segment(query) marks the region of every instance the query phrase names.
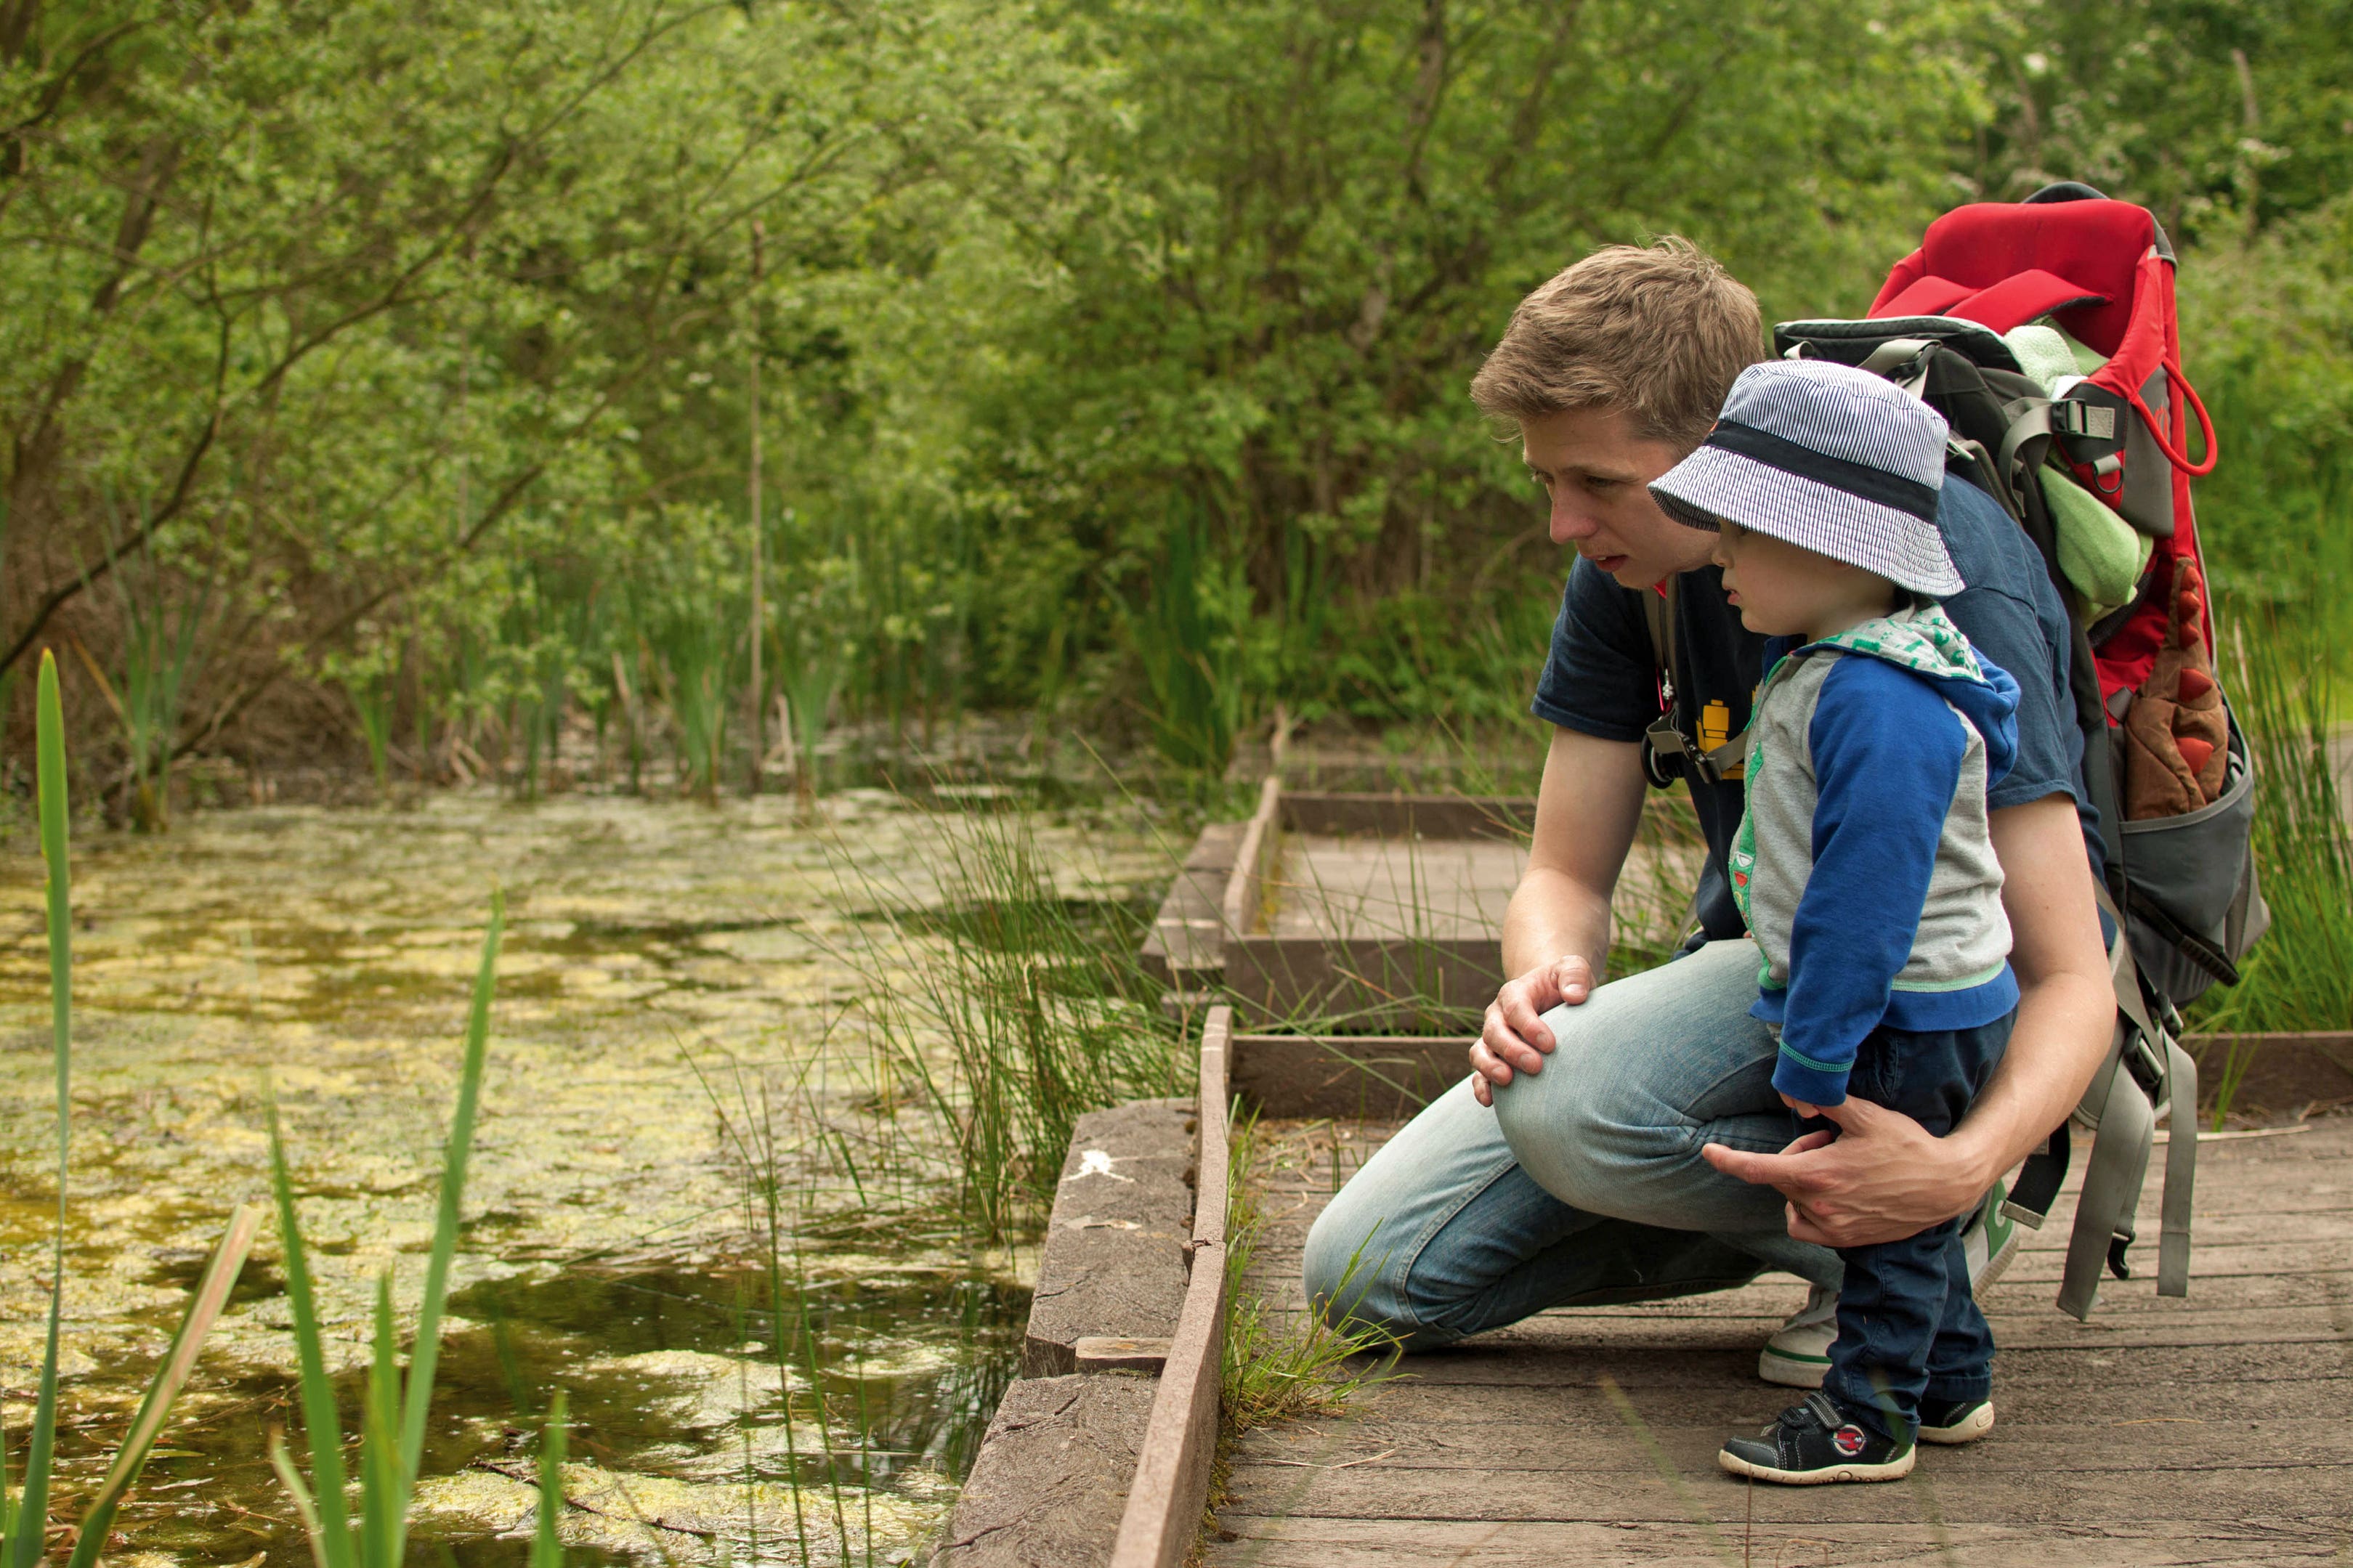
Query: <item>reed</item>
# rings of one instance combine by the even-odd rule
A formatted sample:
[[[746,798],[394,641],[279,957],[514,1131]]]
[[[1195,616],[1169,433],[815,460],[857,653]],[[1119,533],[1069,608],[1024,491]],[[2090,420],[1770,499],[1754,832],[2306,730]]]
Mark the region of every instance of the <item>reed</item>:
[[[707,800],[716,800],[731,710],[735,703],[730,689],[730,650],[723,621],[710,606],[688,603],[667,605],[648,625],[653,667],[671,720],[681,785]]]
[[[905,1086],[943,1121],[949,1156],[941,1172],[949,1205],[977,1238],[992,1243],[1033,1231],[1048,1209],[1072,1126],[1080,1113],[1130,1099],[1182,1092],[1191,1074],[1174,1024],[1158,1010],[1159,986],[1142,972],[1136,953],[1141,913],[1064,898],[1039,846],[1031,813],[975,805],[952,818],[932,868],[934,890],[845,865],[841,874],[884,891],[876,928],[841,954],[862,976],[860,1008],[871,1044],[873,1081]],[[925,952],[919,984],[910,984],[903,955]]]
[[[792,760],[796,795],[801,810],[808,813],[822,789],[818,747],[826,733],[828,711],[843,679],[844,662],[839,644],[822,625],[797,629],[793,640],[793,655],[777,681],[786,705],[786,736]]]
[[[800,1238],[812,1228],[803,1207],[807,1191],[780,1126],[788,1113],[779,1110],[765,1074],[754,1083],[734,1064],[732,1097],[723,1095],[702,1065],[688,1058],[709,1096],[723,1142],[732,1150],[743,1184],[743,1200],[765,1290],[765,1312],[744,1311],[746,1323],[754,1323],[777,1373],[786,1467],[792,1488],[792,1542],[800,1568],[824,1562],[874,1565],[871,1425],[866,1404],[862,1364],[855,1375],[857,1397],[844,1422],[829,1394]],[[794,1422],[797,1413],[808,1414],[818,1432],[818,1447],[804,1451]],[[745,1526],[753,1560],[760,1560],[757,1514],[747,1498]],[[813,1510],[804,1476],[812,1468],[822,1477],[822,1495]],[[854,1446],[836,1442],[836,1428],[846,1424],[857,1434]],[[860,1519],[855,1552],[849,1522],[853,1507]],[[855,1465],[856,1485],[845,1482],[845,1469]],[[747,1449],[747,1487],[753,1474]]]
[[[394,709],[390,682],[381,672],[364,676],[353,675],[343,683],[367,752],[374,779],[380,797],[389,793],[389,744]]]
[[[37,809],[40,844],[47,873],[45,906],[52,1005],[52,1044],[56,1089],[57,1213],[51,1248],[50,1303],[21,1490],[11,1492],[5,1471],[5,1443],[0,1441],[0,1561],[8,1568],[32,1568],[47,1556],[59,1388],[60,1331],[65,1293],[64,1250],[68,1218],[70,1135],[71,918],[68,781],[61,700],[54,655],[45,650],[39,667],[36,701]],[[242,1204],[236,1209],[100,1487],[71,1528],[68,1568],[93,1568],[105,1546],[118,1509],[135,1484],[194,1366],[202,1344],[227,1301],[255,1237],[258,1215]]]
[[[304,1527],[319,1568],[399,1568],[405,1559],[409,1510],[416,1489],[438,1357],[448,1277],[461,1225],[464,1187],[486,1062],[489,1016],[504,922],[503,898],[494,894],[473,994],[416,1332],[403,1373],[389,1273],[377,1282],[370,1361],[362,1391],[360,1433],[354,1466],[347,1468],[335,1385],[325,1361],[322,1325],[296,1204],[282,1127],[274,1103],[269,1111],[271,1175],[298,1354],[299,1394],[310,1464],[308,1479],[296,1467],[282,1433],[272,1434],[271,1459]],[[542,1531],[533,1552],[533,1564],[561,1563],[550,1521],[561,1515],[562,1403],[560,1397],[550,1417],[540,1468]],[[356,1510],[351,1492],[356,1468]]]
[[[1122,606],[1119,616],[1123,637],[1144,675],[1152,702],[1145,716],[1155,747],[1167,761],[1185,772],[1215,776],[1223,773],[1246,719],[1240,633],[1250,617],[1252,593],[1241,565],[1219,559],[1206,519],[1179,511],[1168,531],[1164,559],[1148,579],[1141,606]]]
[[[2256,635],[2236,638],[2240,672],[2237,698],[2255,769],[2254,853],[2274,924],[2242,963],[2239,985],[2210,991],[2192,1012],[2201,1033],[2262,1033],[2353,1029],[2353,835],[2332,758],[2334,682],[2329,661],[2306,647],[2313,629],[2266,613],[2257,617]],[[2234,1052],[2222,1069],[2214,1101],[2218,1127],[2252,1059],[2251,1053]]]
[[[201,589],[185,603],[174,604],[151,542],[142,542],[133,557],[115,562],[112,577],[124,630],[117,715],[122,724],[127,750],[131,819],[140,831],[166,831],[169,824],[169,773],[187,692],[196,668],[198,633],[206,617],[209,589]]]

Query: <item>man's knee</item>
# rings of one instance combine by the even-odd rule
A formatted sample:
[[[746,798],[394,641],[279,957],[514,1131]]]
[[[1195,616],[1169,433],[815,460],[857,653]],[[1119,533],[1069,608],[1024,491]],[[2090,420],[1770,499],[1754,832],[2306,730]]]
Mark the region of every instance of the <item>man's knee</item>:
[[[1520,1166],[1552,1195],[1575,1207],[1607,1215],[1647,1168],[1687,1160],[1691,1135],[1687,1121],[1659,1108],[1659,1114],[1641,1115],[1641,1096],[1625,1093],[1626,1087],[1600,1075],[1572,1072],[1557,1056],[1543,1074],[1518,1079],[1494,1096],[1498,1125]]]

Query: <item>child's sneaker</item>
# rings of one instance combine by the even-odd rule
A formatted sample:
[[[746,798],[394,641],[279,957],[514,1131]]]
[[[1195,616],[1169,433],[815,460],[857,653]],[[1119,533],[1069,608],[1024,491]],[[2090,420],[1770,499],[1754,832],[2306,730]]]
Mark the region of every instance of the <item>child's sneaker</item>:
[[[1734,1474],[1784,1484],[1802,1485],[1893,1480],[1907,1475],[1914,1467],[1916,1447],[1878,1436],[1848,1417],[1828,1396],[1817,1392],[1785,1411],[1758,1438],[1730,1438],[1719,1453],[1719,1466]]]
[[[1953,1447],[1972,1442],[1985,1436],[1994,1426],[1994,1408],[1989,1397],[1955,1401],[1923,1399],[1918,1409],[1918,1441]]]

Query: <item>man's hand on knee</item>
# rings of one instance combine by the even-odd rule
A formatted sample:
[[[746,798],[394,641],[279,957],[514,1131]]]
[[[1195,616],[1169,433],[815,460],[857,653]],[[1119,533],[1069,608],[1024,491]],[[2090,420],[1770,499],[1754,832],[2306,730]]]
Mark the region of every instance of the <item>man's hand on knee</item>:
[[[1538,1016],[1556,1004],[1580,1005],[1590,994],[1593,984],[1591,967],[1583,957],[1568,955],[1549,962],[1504,984],[1486,1010],[1482,1037],[1470,1049],[1470,1061],[1474,1069],[1473,1093],[1482,1105],[1493,1105],[1492,1089],[1510,1083],[1515,1071],[1535,1074],[1541,1069],[1543,1056],[1553,1051],[1558,1043]]]
[[[1718,1170],[1751,1183],[1773,1186],[1788,1199],[1788,1232],[1793,1238],[1840,1248],[1899,1240],[1959,1215],[1981,1198],[1987,1184],[1974,1159],[1950,1140],[1939,1139],[1900,1112],[1850,1096],[1843,1104],[1820,1110],[1841,1131],[1808,1133],[1778,1153],[1766,1154],[1708,1143],[1703,1156]]]

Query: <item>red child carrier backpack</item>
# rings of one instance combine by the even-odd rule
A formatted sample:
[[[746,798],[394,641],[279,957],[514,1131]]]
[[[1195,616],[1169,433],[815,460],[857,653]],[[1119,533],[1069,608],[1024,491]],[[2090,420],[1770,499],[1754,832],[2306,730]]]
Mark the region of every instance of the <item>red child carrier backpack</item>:
[[[1931,223],[1918,249],[1894,265],[1865,320],[1782,322],[1775,346],[1788,357],[1826,357],[1885,374],[1936,405],[1953,428],[1947,469],[1993,493],[2033,540],[2071,616],[2073,692],[2105,853],[2102,890],[2119,1007],[2110,1054],[2073,1120],[2099,1131],[2078,1209],[2058,1304],[2079,1318],[2090,1313],[2103,1266],[2126,1278],[2136,1209],[2160,1111],[2186,1134],[2195,1116],[2197,1069],[2179,1044],[2179,1009],[2212,984],[2235,984],[2238,961],[2267,924],[2253,870],[2252,768],[2215,675],[2213,624],[2189,482],[2212,469],[2218,453],[2211,422],[2183,371],[2173,288],[2176,256],[2150,212],[2069,182],[2020,202],[1965,205]],[[2195,1138],[2168,1140],[2158,1293],[2186,1295]],[[2022,1172],[2002,1207],[2010,1217],[2039,1227],[2065,1174],[2071,1140],[2064,1125]]]

